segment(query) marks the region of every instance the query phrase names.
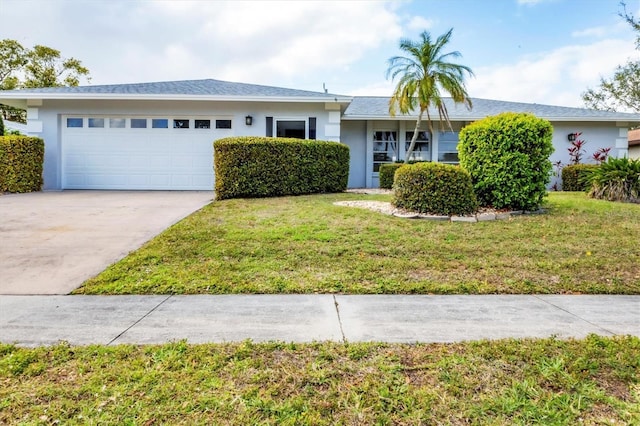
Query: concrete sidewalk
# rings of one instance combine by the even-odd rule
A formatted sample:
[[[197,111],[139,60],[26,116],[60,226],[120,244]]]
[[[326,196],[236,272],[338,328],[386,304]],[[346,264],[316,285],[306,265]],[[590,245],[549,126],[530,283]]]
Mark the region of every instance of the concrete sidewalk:
[[[74,345],[100,344],[109,345],[126,343],[141,344],[161,343],[184,339],[191,343],[238,341],[249,339],[256,341],[272,340],[302,342],[330,340],[334,341],[437,342],[450,342],[466,340],[535,337],[581,338],[591,333],[608,336],[629,334],[640,336],[640,296],[491,295],[432,296],[386,295],[354,296],[348,295],[204,295],[200,296],[0,296],[0,342],[27,346],[50,345],[64,340]]]

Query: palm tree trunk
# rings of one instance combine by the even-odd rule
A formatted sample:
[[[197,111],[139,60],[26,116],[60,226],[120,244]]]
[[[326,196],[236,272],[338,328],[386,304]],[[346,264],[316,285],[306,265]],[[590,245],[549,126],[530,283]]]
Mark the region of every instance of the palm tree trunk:
[[[420,126],[421,125],[422,117],[424,110],[425,109],[421,108],[420,111],[419,115],[417,119],[416,124],[410,144],[409,148],[408,149],[405,154],[405,163],[406,163],[410,160],[411,156],[412,155],[415,148],[415,144],[417,139]]]

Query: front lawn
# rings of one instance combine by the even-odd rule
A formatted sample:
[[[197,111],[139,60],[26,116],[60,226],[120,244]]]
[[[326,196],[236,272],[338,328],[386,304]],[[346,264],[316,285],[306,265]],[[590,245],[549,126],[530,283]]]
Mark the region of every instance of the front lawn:
[[[378,195],[336,194],[264,199],[234,199],[214,202],[171,228],[85,284],[76,293],[97,294],[333,293],[373,294],[378,293],[430,293],[443,294],[478,293],[591,293],[640,294],[640,205],[616,203],[589,199],[582,193],[550,193],[547,214],[518,216],[508,220],[470,224],[401,219],[361,209],[332,205],[337,200],[389,200],[390,196]]]
[[[135,424],[139,425],[182,424],[246,425],[263,424],[294,425],[408,425],[455,424],[636,425],[640,423],[640,340],[636,337],[589,337],[582,340],[533,339],[419,345],[313,343],[309,344],[275,343],[254,344],[250,342],[215,345],[190,345],[180,342],[159,346],[71,347],[66,345],[29,349],[0,344],[0,424]]]

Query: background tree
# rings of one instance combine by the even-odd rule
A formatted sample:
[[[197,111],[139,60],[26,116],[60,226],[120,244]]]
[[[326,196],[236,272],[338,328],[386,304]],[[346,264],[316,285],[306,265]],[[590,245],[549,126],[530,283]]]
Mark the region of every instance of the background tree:
[[[419,42],[402,38],[399,48],[409,56],[395,56],[388,60],[389,67],[386,76],[393,80],[399,76],[398,82],[394,90],[389,106],[390,115],[394,116],[398,110],[403,114],[409,114],[418,107],[419,111],[413,136],[405,157],[405,163],[410,157],[413,152],[423,116],[426,112],[428,127],[433,138],[434,130],[429,108],[434,107],[437,111],[442,127],[444,122],[451,128],[446,103],[443,93],[449,95],[455,103],[463,103],[470,109],[472,104],[465,87],[465,75],[474,76],[471,68],[449,61],[462,56],[458,51],[444,53],[443,50],[450,41],[453,29],[440,36],[433,42],[429,33],[425,31],[421,34]]]
[[[89,80],[89,70],[83,66],[80,60],[73,58],[66,59],[62,57],[60,51],[46,46],[37,45],[30,49],[26,49],[17,40],[5,39],[0,41],[0,90],[8,90],[24,88],[78,86],[82,78]],[[0,113],[7,119],[26,123],[26,116],[25,111],[6,105],[0,105]]]
[[[610,79],[601,78],[599,86],[594,89],[590,88],[582,94],[583,101],[587,107],[602,110],[616,111],[621,110],[629,110],[635,112],[640,112],[640,61],[636,60],[630,60],[624,65],[619,65],[613,75]],[[621,1],[622,11],[618,14],[637,32],[636,41],[636,48],[640,50],[640,22],[630,13],[626,9],[626,4]]]
[[[73,86],[78,86],[81,78],[89,75],[89,71],[86,67],[82,66],[81,61],[74,58],[62,59],[60,51],[52,48],[40,45],[36,45],[32,50],[27,53],[27,62],[24,67],[25,79],[21,86],[25,88],[52,87]]]

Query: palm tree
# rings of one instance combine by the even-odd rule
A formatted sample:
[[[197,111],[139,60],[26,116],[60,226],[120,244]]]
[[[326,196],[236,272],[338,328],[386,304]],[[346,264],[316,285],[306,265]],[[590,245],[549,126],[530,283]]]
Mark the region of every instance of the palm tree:
[[[446,92],[456,104],[463,103],[470,109],[472,105],[464,84],[465,73],[474,76],[473,72],[469,67],[448,61],[452,58],[457,58],[462,55],[457,51],[443,53],[444,48],[451,39],[453,27],[448,32],[440,36],[433,43],[429,32],[425,31],[420,35],[421,39],[417,41],[405,39],[400,40],[400,49],[407,53],[408,57],[400,56],[391,57],[388,61],[389,67],[385,77],[393,79],[400,76],[389,104],[389,112],[393,117],[398,109],[403,114],[409,114],[419,105],[419,112],[413,136],[405,157],[405,163],[409,159],[414,149],[423,115],[426,114],[429,129],[433,138],[434,133],[429,108],[433,106],[437,110],[441,124],[445,122],[452,129],[446,105],[442,92]]]

